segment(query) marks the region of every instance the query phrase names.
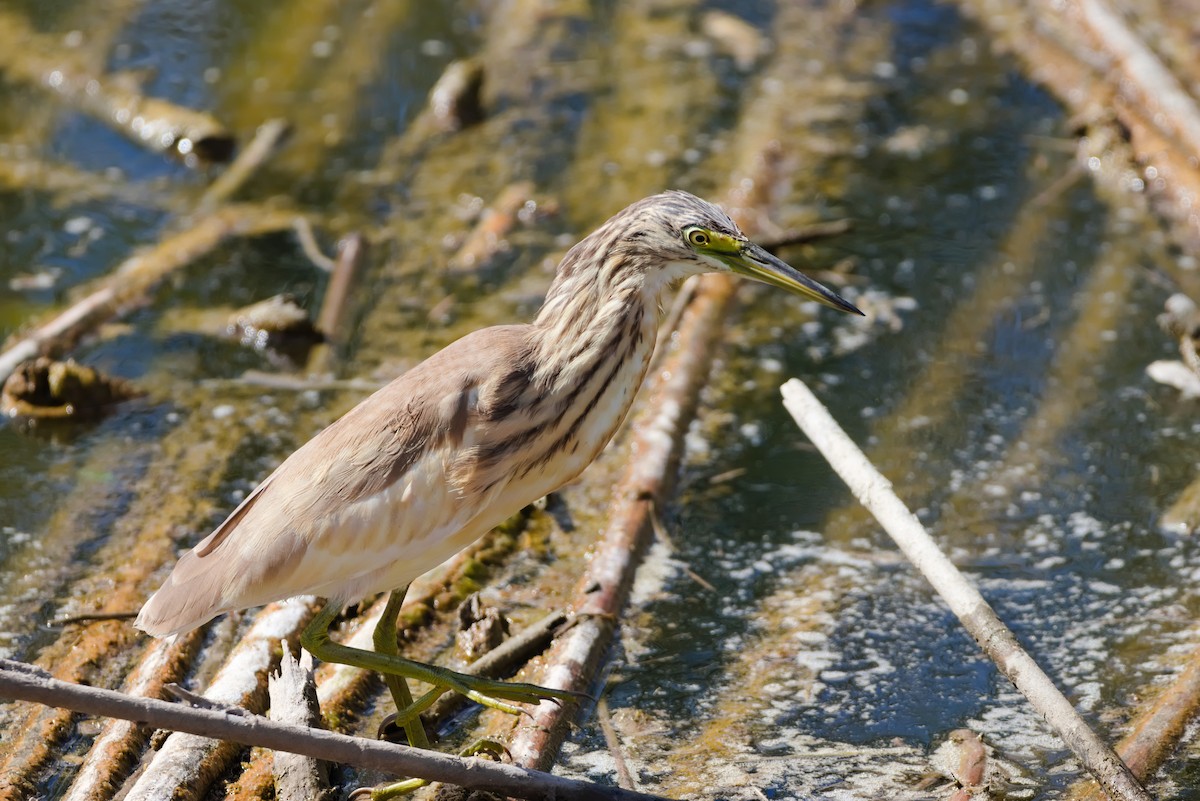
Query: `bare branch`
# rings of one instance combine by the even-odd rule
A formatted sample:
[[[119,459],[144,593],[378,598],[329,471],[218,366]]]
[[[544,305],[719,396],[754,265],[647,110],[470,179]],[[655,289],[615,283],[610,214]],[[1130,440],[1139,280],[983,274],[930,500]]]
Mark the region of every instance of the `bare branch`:
[[[149,698],[128,696],[114,691],[59,681],[32,665],[0,659],[0,697],[62,707],[89,714],[133,720],[158,727],[344,763],[398,775],[413,776],[535,800],[569,798],[578,801],[664,801],[661,797],[595,784],[485,760],[460,757],[273,721],[257,715],[232,716],[220,711],[193,708]]]
[[[1046,720],[1112,798],[1124,801],[1152,801],[1150,796],[1118,756],[1088,726],[1054,684],[1017,641],[1010,629],[997,617],[993,609],[941,551],[922,525],[892,490],[890,482],[879,473],[806,386],[794,378],[781,386],[785,407],[862,504],[869,509],[916,568],[922,573],[989,657]]]
[[[313,657],[308,651],[301,650],[299,661],[291,654],[287,640],[282,640],[283,651],[278,675],[272,674],[269,683],[271,720],[308,727],[318,727],[321,721],[313,675]],[[282,801],[327,801],[335,796],[328,786],[328,765],[322,760],[278,751],[274,756],[273,770],[276,786],[276,798]]]

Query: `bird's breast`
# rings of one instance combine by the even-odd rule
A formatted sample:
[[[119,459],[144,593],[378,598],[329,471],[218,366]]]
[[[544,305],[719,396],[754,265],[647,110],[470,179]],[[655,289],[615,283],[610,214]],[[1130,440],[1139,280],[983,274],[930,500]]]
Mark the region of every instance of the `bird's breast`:
[[[520,470],[515,471],[513,489],[533,500],[560,487],[580,474],[605,448],[626,418],[649,366],[654,347],[657,320],[654,315],[647,315],[636,328],[631,327],[629,336],[603,351],[582,382],[558,389],[559,394],[568,400],[562,414],[543,427],[537,448],[531,448],[529,456]],[[553,407],[559,400],[550,398],[547,405]]]

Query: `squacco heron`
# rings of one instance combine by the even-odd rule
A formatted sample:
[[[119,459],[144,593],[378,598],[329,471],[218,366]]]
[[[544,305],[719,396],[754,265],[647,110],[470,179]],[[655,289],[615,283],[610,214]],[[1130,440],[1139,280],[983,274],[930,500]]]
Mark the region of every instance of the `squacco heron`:
[[[516,712],[509,703],[571,697],[569,693],[520,683],[485,680],[399,657],[395,622],[407,585],[517,511],[576,477],[601,452],[625,418],[652,359],[664,290],[679,278],[707,272],[731,272],[759,280],[845,312],[860,313],[855,306],[747,240],[727,214],[693,195],[673,190],[638,201],[617,214],[566,253],[534,323],[486,328],[459,339],[376,392],[291,455],[234,510],[225,522],[181,558],[161,588],[144,604],[135,625],[156,637],[192,630],[220,614],[298,595],[316,595],[328,601],[302,634],[302,642],[317,658],[382,672],[400,709],[399,719],[413,745],[427,745],[417,715],[442,693],[455,690],[483,704]],[[333,643],[327,631],[343,607],[376,592],[393,591],[375,635],[375,652]],[[429,682],[434,688],[414,704],[405,679]]]

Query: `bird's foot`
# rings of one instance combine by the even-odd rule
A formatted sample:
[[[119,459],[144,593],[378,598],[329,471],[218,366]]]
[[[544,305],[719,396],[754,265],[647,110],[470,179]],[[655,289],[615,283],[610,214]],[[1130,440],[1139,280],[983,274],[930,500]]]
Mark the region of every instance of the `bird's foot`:
[[[434,684],[434,688],[403,709],[399,710],[394,721],[395,725],[403,726],[430,707],[441,695],[449,691],[456,692],[481,705],[516,715],[527,714],[523,710],[509,702],[535,704],[545,700],[561,703],[565,701],[583,702],[591,699],[586,694],[565,690],[552,689],[533,684],[481,678],[435,666],[425,666],[430,673],[422,679]]]
[[[427,780],[421,779],[409,779],[403,781],[379,785],[372,787],[359,787],[348,795],[349,801],[388,801],[408,794],[431,783]]]

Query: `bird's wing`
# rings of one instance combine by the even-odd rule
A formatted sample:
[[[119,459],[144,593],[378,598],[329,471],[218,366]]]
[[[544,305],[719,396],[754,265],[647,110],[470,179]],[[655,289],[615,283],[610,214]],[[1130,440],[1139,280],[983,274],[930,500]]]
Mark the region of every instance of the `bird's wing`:
[[[288,457],[216,530],[181,558],[171,575],[143,609],[136,624],[155,635],[192,629],[222,612],[315,591],[333,581],[352,581],[355,568],[366,573],[455,532],[442,531],[447,525],[473,517],[472,500],[448,473],[462,468],[459,450],[471,451],[490,426],[476,408],[481,386],[496,382],[527,349],[526,326],[504,326],[470,334],[426,360],[372,395]],[[412,506],[419,514],[397,515],[400,506]],[[421,494],[416,503],[409,498],[413,491]]]

